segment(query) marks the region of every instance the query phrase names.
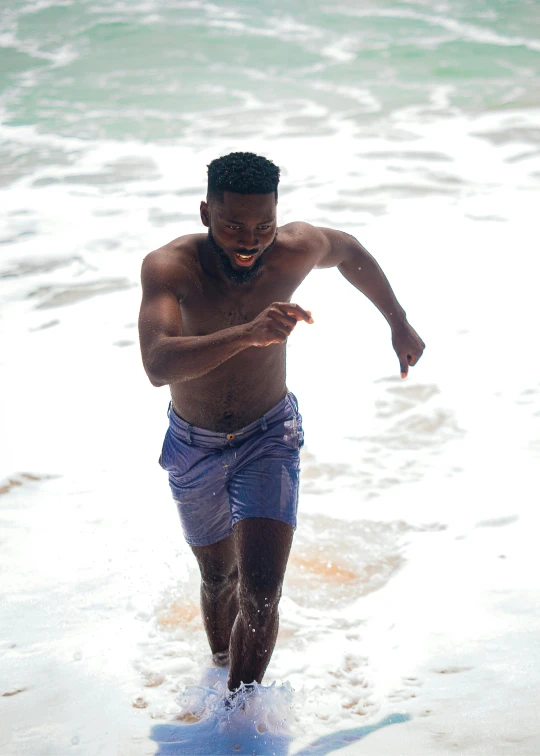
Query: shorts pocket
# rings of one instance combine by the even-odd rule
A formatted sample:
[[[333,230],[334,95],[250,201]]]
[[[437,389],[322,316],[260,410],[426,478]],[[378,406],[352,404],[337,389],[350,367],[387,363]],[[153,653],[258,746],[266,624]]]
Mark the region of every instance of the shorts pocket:
[[[163,442],[161,451],[158,462],[161,467],[166,470],[167,468],[167,463],[166,461],[168,453],[168,448],[170,432],[170,428],[168,428]]]
[[[292,421],[286,421],[287,426],[291,422],[293,423],[293,439],[295,442],[295,448],[299,450],[304,446],[304,433],[302,423],[302,418],[298,408],[298,402],[294,394],[289,391],[288,398],[289,406],[293,414]]]
[[[302,418],[297,412],[295,415],[283,422],[283,439],[289,447],[298,450],[304,445],[304,432],[302,426]]]
[[[159,459],[159,463],[162,468],[168,472],[180,477],[188,472],[192,463],[193,447],[179,439],[172,431],[170,426],[166,433]]]
[[[297,403],[294,408],[295,414],[294,413],[295,423],[295,431],[297,446],[298,450],[302,448],[304,444],[304,434],[302,422],[302,417],[298,410]]]
[[[186,491],[198,489],[202,490],[207,483],[206,479],[207,475],[221,455],[221,451],[201,447],[193,443],[190,444],[180,438],[173,430],[169,429],[165,437],[159,461],[161,467],[169,473],[169,482],[177,488],[180,487]]]

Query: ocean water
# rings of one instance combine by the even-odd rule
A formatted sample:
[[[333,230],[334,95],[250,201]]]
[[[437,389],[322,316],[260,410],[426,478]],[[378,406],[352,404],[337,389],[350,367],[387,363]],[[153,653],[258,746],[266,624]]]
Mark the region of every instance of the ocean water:
[[[4,756],[266,753],[285,754],[486,754],[537,755],[540,670],[538,560],[540,424],[540,358],[538,352],[540,157],[540,4],[531,1],[286,3],[126,2],[15,0],[0,4],[0,381],[1,630],[0,753]],[[222,671],[212,669],[198,610],[198,576],[157,461],[166,425],[167,389],[153,389],[142,371],[137,340],[140,263],[147,252],[178,236],[203,229],[198,214],[210,160],[234,150],[258,151],[281,166],[279,223],[300,220],[352,232],[379,261],[427,350],[403,382],[387,325],[375,308],[334,270],[313,271],[294,296],[316,318],[313,327],[298,326],[288,344],[288,385],[299,398],[306,433],[299,522],[282,598],[280,637],[263,685],[245,708],[224,716],[217,701],[225,683]]]

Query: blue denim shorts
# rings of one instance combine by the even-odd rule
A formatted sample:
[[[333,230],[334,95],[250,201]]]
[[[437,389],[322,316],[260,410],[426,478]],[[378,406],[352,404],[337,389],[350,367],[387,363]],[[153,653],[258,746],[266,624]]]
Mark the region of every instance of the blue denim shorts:
[[[158,464],[169,473],[169,482],[173,497],[177,505],[186,541],[190,546],[203,546],[215,543],[231,534],[234,524],[241,519],[259,517],[283,521],[296,528],[299,486],[299,452],[304,442],[301,417],[295,396],[290,392],[263,416],[247,426],[229,434],[210,431],[192,426],[179,417],[169,404],[169,425]]]

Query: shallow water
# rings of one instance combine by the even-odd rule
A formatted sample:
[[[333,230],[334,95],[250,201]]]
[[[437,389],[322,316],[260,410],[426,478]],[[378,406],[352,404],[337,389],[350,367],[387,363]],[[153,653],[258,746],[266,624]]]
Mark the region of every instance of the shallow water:
[[[392,2],[328,5],[175,2],[36,1],[14,3],[0,10],[1,207],[0,232],[2,436],[0,514],[2,520],[0,750],[5,755],[196,753],[261,753],[442,754],[538,754],[539,654],[537,526],[540,390],[536,305],[539,267],[536,222],[540,183],[539,28],[537,3]],[[224,671],[212,668],[198,609],[198,578],[157,460],[166,426],[167,389],[152,389],[141,368],[136,329],[140,265],[144,255],[172,238],[201,228],[197,215],[210,159],[233,150],[256,150],[281,165],[280,223],[299,219],[352,232],[377,258],[428,349],[403,382],[385,321],[335,270],[313,271],[294,297],[314,314],[315,326],[298,327],[288,343],[288,385],[299,398],[306,433],[299,524],[284,586],[278,644],[251,718],[239,716],[224,734],[210,705],[188,725],[183,717],[186,693],[221,688]],[[280,715],[263,734],[274,708]]]

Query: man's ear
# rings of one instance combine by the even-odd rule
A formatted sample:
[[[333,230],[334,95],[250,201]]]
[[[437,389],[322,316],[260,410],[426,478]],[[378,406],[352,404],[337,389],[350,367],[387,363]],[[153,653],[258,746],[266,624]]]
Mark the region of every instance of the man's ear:
[[[200,214],[202,223],[206,227],[210,227],[210,219],[209,210],[207,202],[203,200],[200,205]]]

